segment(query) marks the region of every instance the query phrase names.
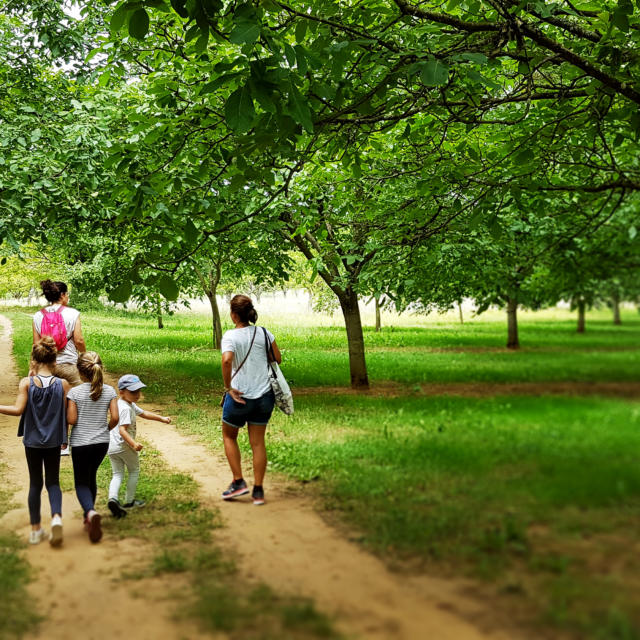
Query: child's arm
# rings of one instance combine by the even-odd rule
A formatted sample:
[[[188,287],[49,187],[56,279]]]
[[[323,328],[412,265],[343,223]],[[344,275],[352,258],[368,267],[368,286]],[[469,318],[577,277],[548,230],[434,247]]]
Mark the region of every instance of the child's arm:
[[[27,377],[20,380],[17,397],[14,405],[0,405],[0,413],[7,415],[16,416],[22,415],[26,407],[28,398],[29,378]]]
[[[67,399],[67,395],[72,386],[69,383],[66,379],[60,379],[62,384],[63,390],[63,397],[68,406]],[[68,448],[68,444],[62,444],[60,449],[64,450]],[[67,439],[69,438],[68,427],[68,419],[67,422]],[[67,415],[68,417],[68,410]]]
[[[132,438],[128,432],[128,428],[131,424],[121,424],[119,427],[119,431],[120,435],[123,439],[132,449],[136,451],[140,451],[143,447],[143,445],[138,443]]]
[[[119,413],[117,401],[117,398],[113,398],[110,402],[109,409],[110,417],[108,425],[109,430],[113,429],[119,422]]]
[[[151,412],[147,411],[143,411],[138,415],[144,419],[159,421],[167,424],[171,423],[171,418],[167,416],[162,416],[158,414]]]
[[[76,401],[70,398],[67,398],[67,421],[68,425],[75,425],[77,421],[78,415],[77,410],[77,406]]]

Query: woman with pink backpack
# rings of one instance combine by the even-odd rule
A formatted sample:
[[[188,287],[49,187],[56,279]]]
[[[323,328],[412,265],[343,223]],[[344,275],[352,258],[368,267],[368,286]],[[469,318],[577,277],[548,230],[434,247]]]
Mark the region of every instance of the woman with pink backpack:
[[[45,280],[40,283],[43,294],[50,304],[34,314],[33,321],[33,344],[37,343],[43,335],[50,335],[54,340],[58,350],[55,375],[68,381],[72,387],[76,386],[82,383],[77,366],[78,357],[79,353],[86,351],[86,345],[82,334],[79,311],[68,306],[69,298],[68,288],[65,282]]]

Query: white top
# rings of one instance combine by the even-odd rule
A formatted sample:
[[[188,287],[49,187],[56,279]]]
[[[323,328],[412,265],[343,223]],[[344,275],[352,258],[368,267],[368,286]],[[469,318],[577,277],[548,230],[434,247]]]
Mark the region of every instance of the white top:
[[[73,340],[73,334],[77,320],[80,314],[79,310],[69,307],[55,304],[44,308],[47,312],[59,310],[61,306],[62,308],[60,312],[63,318],[66,328],[68,341],[64,349],[57,354],[56,364],[77,364],[78,354],[76,346]],[[37,311],[33,317],[33,324],[38,334],[40,334],[43,317],[42,311]]]
[[[129,403],[119,397],[117,403],[118,404],[119,418],[118,424],[110,432],[110,444],[108,454],[114,454],[121,453],[126,449],[132,449],[124,440],[119,432],[119,427],[123,425],[128,425],[127,432],[135,441],[136,435],[136,416],[142,414],[144,410],[134,403]]]
[[[257,331],[254,343],[246,361],[231,382],[231,387],[243,393],[243,397],[250,399],[259,398],[271,389],[268,373],[268,364],[264,334],[261,327],[248,326],[227,331],[222,337],[221,348],[222,353],[233,352],[232,376],[234,374],[248,352],[254,332]],[[267,330],[267,335],[271,343],[275,341],[273,334]]]
[[[107,413],[111,400],[117,397],[115,390],[112,386],[104,384],[100,399],[93,401],[90,396],[91,390],[91,384],[87,382],[70,389],[66,398],[75,402],[77,406],[78,419],[71,432],[70,443],[72,447],[84,446],[101,443],[109,443],[110,439],[108,426]]]

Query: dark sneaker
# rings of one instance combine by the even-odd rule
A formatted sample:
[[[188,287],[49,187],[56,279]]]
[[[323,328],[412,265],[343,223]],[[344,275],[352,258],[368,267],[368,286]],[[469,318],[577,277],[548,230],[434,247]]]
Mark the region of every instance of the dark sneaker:
[[[222,494],[222,499],[227,500],[232,499],[236,497],[248,494],[249,490],[246,483],[244,479],[234,480],[229,486]]]
[[[122,507],[117,499],[110,499],[108,502],[108,507],[114,517],[117,519],[123,518],[127,515],[127,511]]]
[[[101,519],[101,515],[95,512],[88,516],[88,533],[90,541],[94,543],[98,542],[102,538]]]
[[[264,505],[265,501],[263,488],[259,487],[254,487],[252,494],[253,504],[256,506]]]
[[[125,509],[129,509],[138,508],[145,506],[146,502],[142,500],[133,500],[132,502],[126,503],[121,506]]]

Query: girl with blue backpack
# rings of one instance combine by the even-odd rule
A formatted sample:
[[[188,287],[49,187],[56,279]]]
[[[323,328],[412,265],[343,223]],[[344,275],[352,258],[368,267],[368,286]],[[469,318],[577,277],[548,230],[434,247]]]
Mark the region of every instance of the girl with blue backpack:
[[[23,439],[30,478],[28,501],[31,523],[30,544],[38,544],[47,536],[41,525],[41,494],[43,486],[43,471],[52,514],[49,542],[53,546],[59,546],[62,542],[62,495],[59,483],[60,449],[67,448],[66,397],[71,387],[67,381],[54,375],[57,349],[54,339],[47,335],[33,345],[31,356],[33,374],[20,380],[16,401],[13,406],[0,406],[0,413],[21,417],[18,433]]]

